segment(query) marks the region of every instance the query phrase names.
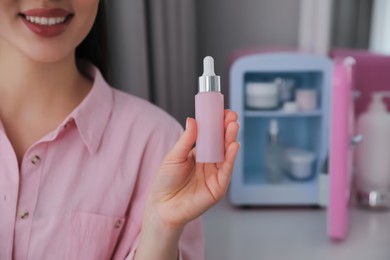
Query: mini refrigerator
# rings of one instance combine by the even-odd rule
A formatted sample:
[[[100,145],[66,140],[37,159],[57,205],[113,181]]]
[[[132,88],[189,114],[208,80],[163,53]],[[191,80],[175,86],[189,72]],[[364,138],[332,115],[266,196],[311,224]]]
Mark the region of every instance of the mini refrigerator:
[[[231,62],[229,75],[230,107],[239,114],[240,130],[238,140],[241,144],[233,174],[229,194],[230,203],[237,206],[320,206],[320,194],[324,189],[329,191],[328,216],[328,236],[334,239],[343,239],[347,235],[348,225],[348,208],[352,169],[351,161],[352,157],[352,152],[350,143],[353,137],[353,91],[352,76],[354,63],[352,58],[348,58],[333,60],[328,57],[288,50],[288,51],[263,52],[240,56]],[[285,112],[281,107],[269,110],[248,108],[247,95],[247,87],[254,83],[265,83],[274,82],[278,79],[288,79],[294,82],[295,91],[302,89],[314,89],[317,96],[316,108],[310,111]],[[270,122],[276,120],[279,124],[279,141],[285,147],[293,147],[306,150],[314,154],[314,160],[311,166],[310,177],[303,180],[297,180],[286,176],[278,183],[271,183],[267,181],[266,155]],[[329,181],[325,182],[322,173],[323,167],[329,165]]]
[[[235,60],[232,64],[230,71],[230,107],[239,114],[240,131],[238,139],[241,144],[241,148],[238,154],[230,189],[230,200],[233,205],[244,206],[284,206],[319,205],[319,176],[321,168],[327,159],[329,147],[329,133],[330,97],[333,69],[333,63],[330,58],[302,53],[286,51],[288,52],[275,52],[246,55]],[[291,113],[282,109],[266,110],[259,110],[248,108],[246,101],[246,87],[250,84],[256,82],[273,82],[277,79],[286,79],[293,80],[296,90],[302,88],[315,90],[317,94],[317,107],[314,111],[304,112],[300,111]],[[271,120],[277,120],[279,127],[279,141],[285,146],[308,150],[315,154],[311,169],[311,177],[302,181],[294,180],[286,176],[281,183],[274,184],[266,182],[266,149],[268,141],[268,131]]]

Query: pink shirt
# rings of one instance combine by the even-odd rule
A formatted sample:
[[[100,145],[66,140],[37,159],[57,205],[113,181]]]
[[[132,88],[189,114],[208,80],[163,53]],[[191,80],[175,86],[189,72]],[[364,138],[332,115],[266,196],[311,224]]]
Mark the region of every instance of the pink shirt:
[[[69,116],[58,127],[31,146],[25,154],[19,171],[15,153],[0,123],[0,260],[50,259],[88,260],[99,259],[133,259],[141,227],[144,203],[152,177],[156,172],[163,158],[182,132],[181,126],[164,111],[139,98],[109,87],[97,69],[91,69],[91,75],[94,79],[93,87],[87,96]],[[179,246],[181,259],[204,259],[204,249],[201,222],[199,219],[188,224],[183,233]]]

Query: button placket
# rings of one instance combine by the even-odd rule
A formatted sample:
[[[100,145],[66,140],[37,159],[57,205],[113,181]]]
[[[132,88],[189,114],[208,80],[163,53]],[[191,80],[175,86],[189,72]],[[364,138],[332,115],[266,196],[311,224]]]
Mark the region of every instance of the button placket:
[[[31,237],[31,232],[34,220],[34,213],[36,209],[37,202],[42,171],[42,159],[45,155],[47,149],[44,144],[40,143],[27,151],[23,159],[20,171],[20,183],[18,199],[18,207],[16,217],[14,232],[14,240],[19,242],[16,251],[14,259],[27,259],[28,251],[28,247]]]

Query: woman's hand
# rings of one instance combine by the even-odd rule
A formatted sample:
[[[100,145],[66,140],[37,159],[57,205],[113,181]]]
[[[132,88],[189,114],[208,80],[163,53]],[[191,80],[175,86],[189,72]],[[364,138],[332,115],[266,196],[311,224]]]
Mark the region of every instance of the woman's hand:
[[[195,158],[195,148],[193,148],[197,135],[196,121],[191,118],[187,119],[186,129],[171,151],[166,156],[152,184],[146,209],[147,214],[167,227],[171,229],[181,229],[185,224],[198,217],[215,204],[223,197],[229,185],[233,169],[234,163],[239,146],[236,139],[239,128],[237,113],[229,110],[225,110],[225,160],[221,163],[196,163]]]
[[[237,113],[225,109],[225,161],[221,163],[195,163],[195,149],[193,149],[197,135],[196,121],[188,117],[185,131],[172,149],[167,155],[153,181],[147,202],[142,227],[141,234],[137,248],[135,259],[178,259],[178,243],[183,229],[186,224],[198,217],[215,204],[223,197],[228,187],[239,145],[236,141],[239,126],[237,122]]]

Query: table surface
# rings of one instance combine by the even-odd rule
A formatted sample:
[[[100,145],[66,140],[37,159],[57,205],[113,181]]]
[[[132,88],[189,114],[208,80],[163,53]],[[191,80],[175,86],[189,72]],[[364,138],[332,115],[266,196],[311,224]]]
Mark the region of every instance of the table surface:
[[[206,246],[206,260],[249,260],[253,259],[266,260],[377,260],[390,260],[390,212],[373,212],[355,208],[351,208],[350,221],[350,231],[346,240],[341,242],[331,241],[326,234],[326,210],[305,208],[291,209],[269,209],[254,208],[244,209],[232,207],[226,199],[224,199],[204,215],[204,223]]]

